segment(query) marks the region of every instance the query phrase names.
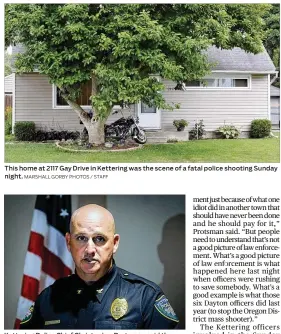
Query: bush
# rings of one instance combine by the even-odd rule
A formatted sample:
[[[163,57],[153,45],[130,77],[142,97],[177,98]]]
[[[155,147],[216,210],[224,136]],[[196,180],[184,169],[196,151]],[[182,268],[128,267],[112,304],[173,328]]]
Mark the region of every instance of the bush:
[[[178,129],[182,129],[187,126],[188,126],[189,123],[185,120],[183,119],[179,119],[181,120],[175,120],[173,121],[173,125]]]
[[[5,135],[8,135],[12,133],[12,109],[11,107],[7,107],[5,110]]]
[[[169,138],[167,141],[167,143],[177,143],[178,141],[178,139],[176,138]]]
[[[255,138],[263,138],[269,136],[271,132],[271,129],[272,125],[270,120],[266,119],[256,119],[251,122],[250,137]]]
[[[240,130],[238,129],[233,125],[225,125],[220,127],[215,131],[220,134],[222,138],[227,139],[234,139],[238,138],[239,134],[240,134]]]
[[[52,130],[54,131],[49,131],[37,130],[34,137],[35,141],[39,141],[58,140],[77,140],[80,134],[78,131],[58,131]]]
[[[191,140],[198,139],[202,139],[206,132],[204,129],[204,127],[203,120],[198,121],[200,122],[196,122],[194,126],[189,133],[189,137]]]
[[[16,140],[23,141],[33,141],[35,137],[35,123],[33,122],[28,121],[25,121],[21,122],[16,122],[15,125],[14,129],[15,135]]]

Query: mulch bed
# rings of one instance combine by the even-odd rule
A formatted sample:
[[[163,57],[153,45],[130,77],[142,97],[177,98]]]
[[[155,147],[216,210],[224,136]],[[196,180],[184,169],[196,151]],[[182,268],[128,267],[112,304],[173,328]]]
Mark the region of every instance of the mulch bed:
[[[122,145],[113,145],[113,147],[105,147],[104,144],[96,146],[87,146],[85,145],[81,146],[77,144],[71,144],[63,142],[56,142],[56,146],[61,149],[68,151],[77,152],[111,152],[126,151],[138,149],[142,148],[144,146],[133,142],[128,142]]]

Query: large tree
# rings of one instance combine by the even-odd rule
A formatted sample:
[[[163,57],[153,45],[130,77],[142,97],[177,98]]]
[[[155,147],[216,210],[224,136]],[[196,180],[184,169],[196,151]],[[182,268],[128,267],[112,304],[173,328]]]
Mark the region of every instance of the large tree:
[[[265,22],[268,30],[267,31],[266,37],[264,43],[266,49],[278,71],[280,70],[280,4],[272,4],[269,12],[266,13],[265,18]],[[275,83],[276,86],[280,86],[280,73]]]
[[[63,97],[78,115],[88,131],[90,143],[99,144],[104,143],[104,125],[114,105],[126,105],[142,101],[147,104],[163,108],[173,108],[166,104],[161,93],[163,86],[153,75],[157,75],[175,81],[180,85],[186,80],[200,79],[210,71],[211,65],[207,61],[205,50],[211,45],[227,49],[239,46],[249,52],[257,53],[262,50],[262,40],[264,36],[264,23],[262,19],[271,6],[263,4],[101,4],[7,4],[5,10],[5,23],[6,43],[22,43],[27,51],[19,56],[16,65],[19,72],[33,71],[35,67],[40,73],[47,75],[60,90]],[[82,83],[92,80],[92,92],[91,101],[94,114],[89,114],[76,103]]]

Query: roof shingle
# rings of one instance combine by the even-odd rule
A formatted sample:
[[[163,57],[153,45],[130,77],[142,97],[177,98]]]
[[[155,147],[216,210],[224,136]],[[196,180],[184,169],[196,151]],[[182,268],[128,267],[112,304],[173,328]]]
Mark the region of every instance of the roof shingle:
[[[208,59],[211,63],[216,63],[216,65],[212,68],[213,70],[230,71],[261,72],[275,72],[275,67],[273,63],[265,49],[262,53],[256,54],[246,52],[240,48],[236,47],[230,50],[220,49],[214,46],[212,46],[207,49],[207,53]]]

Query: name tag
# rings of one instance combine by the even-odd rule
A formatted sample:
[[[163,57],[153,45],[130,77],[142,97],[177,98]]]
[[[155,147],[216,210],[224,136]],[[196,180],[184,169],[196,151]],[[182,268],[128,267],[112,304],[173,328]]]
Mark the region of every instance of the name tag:
[[[51,320],[49,321],[45,321],[45,325],[49,325],[58,324],[60,323],[60,320]]]

